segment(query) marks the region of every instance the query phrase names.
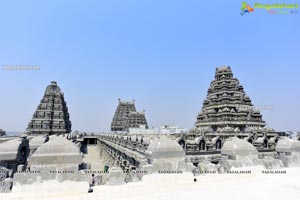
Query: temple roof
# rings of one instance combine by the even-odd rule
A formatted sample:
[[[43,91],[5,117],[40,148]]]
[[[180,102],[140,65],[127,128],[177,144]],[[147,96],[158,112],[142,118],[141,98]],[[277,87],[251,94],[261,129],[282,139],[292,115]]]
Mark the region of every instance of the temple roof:
[[[236,137],[231,137],[233,138],[228,138],[225,142],[222,148],[221,152],[223,155],[236,156],[253,156],[257,157],[258,156],[258,152],[254,146],[245,140],[240,139]]]
[[[22,148],[25,147],[26,152],[24,153],[29,153],[29,148],[28,141],[27,141],[23,138],[17,138],[6,141],[0,144],[0,161],[13,161],[18,159],[20,155],[19,154]]]
[[[80,152],[77,146],[71,141],[66,139],[66,137],[58,136],[51,136],[49,141],[48,142],[41,145],[35,152],[33,156],[37,156],[48,155],[53,154],[51,155],[70,154],[80,155]]]

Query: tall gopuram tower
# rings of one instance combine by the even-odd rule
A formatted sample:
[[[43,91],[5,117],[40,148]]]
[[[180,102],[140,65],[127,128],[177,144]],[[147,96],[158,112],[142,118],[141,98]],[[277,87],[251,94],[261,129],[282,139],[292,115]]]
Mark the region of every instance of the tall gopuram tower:
[[[113,118],[113,120],[111,124],[111,131],[128,131],[129,128],[138,127],[141,125],[145,125],[148,129],[148,125],[145,116],[144,112],[137,112],[136,109],[135,105],[135,101],[121,101],[121,99],[119,99],[119,103]]]
[[[203,105],[201,112],[197,115],[197,121],[195,125],[198,128],[207,128],[211,127],[213,131],[217,131],[218,128],[230,127],[243,132],[248,127],[259,128],[265,126],[265,122],[262,120],[262,116],[258,110],[253,109],[253,105],[250,99],[246,94],[243,87],[240,83],[238,79],[233,77],[232,69],[228,66],[224,66],[216,69],[215,76],[215,80],[212,81],[208,90],[206,99],[204,100]]]
[[[34,113],[32,119],[28,125],[27,132],[34,134],[62,134],[71,132],[71,122],[69,118],[68,108],[64,99],[64,95],[59,87],[55,81],[52,81],[50,85],[47,86],[46,90],[42,99],[37,109]]]
[[[273,129],[266,127],[265,120],[264,122],[260,113],[251,102],[250,98],[246,94],[243,87],[240,83],[238,79],[233,77],[232,69],[228,66],[223,66],[216,69],[215,78],[211,83],[207,93],[207,96],[203,103],[202,109],[198,115],[195,125],[195,129],[191,131],[201,137],[198,139],[200,151],[212,151],[221,149],[222,146],[226,138],[235,136],[245,140],[253,144],[256,148],[265,150],[270,149],[274,149],[278,140],[278,136]]]

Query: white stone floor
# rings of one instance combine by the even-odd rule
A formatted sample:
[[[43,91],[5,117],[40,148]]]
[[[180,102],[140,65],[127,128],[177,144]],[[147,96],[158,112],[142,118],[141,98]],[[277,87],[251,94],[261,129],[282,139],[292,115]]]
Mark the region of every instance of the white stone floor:
[[[159,174],[144,176],[143,181],[117,186],[96,186],[93,193],[87,193],[88,187],[88,183],[84,182],[68,182],[58,183],[55,181],[43,182],[43,183],[17,187],[14,188],[13,193],[7,194],[0,194],[0,199],[11,200],[39,200],[43,199],[52,200],[56,199],[65,200],[86,200],[90,199],[107,200],[161,200],[197,200],[201,199],[220,200],[249,200],[270,199],[274,200],[295,199],[299,199],[300,195],[300,168],[293,168],[285,169],[287,174],[261,174],[263,169],[259,168],[243,169],[244,170],[251,170],[252,174],[213,174],[198,176],[196,184],[193,180],[193,176],[189,173],[179,174],[171,174],[165,175]]]

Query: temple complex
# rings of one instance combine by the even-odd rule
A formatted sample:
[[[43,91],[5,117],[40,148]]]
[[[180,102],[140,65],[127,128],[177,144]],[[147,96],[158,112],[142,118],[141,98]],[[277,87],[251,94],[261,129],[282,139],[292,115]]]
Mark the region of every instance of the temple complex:
[[[0,170],[0,192],[10,192],[13,187],[52,180],[61,181],[86,181],[90,180],[91,173],[95,173],[95,185],[114,185],[141,180],[144,175],[155,173],[184,172],[190,172],[197,176],[204,172],[224,173],[233,168],[238,168],[256,166],[262,166],[266,169],[279,169],[283,167],[300,167],[300,136],[298,132],[287,134],[279,134],[267,126],[260,113],[252,103],[238,79],[233,77],[232,69],[228,66],[223,66],[216,69],[215,78],[211,83],[194,127],[189,130],[167,125],[160,127],[160,129],[148,128],[145,111],[138,112],[135,106],[135,101],[119,101],[111,126],[111,133],[89,134],[76,131],[71,133],[71,124],[67,107],[64,96],[56,82],[52,81],[46,89],[45,93],[27,128],[27,133],[20,136],[1,136],[6,133],[0,128]]]
[[[119,99],[119,103],[113,118],[113,120],[111,124],[111,131],[128,131],[130,127],[131,128],[136,128],[142,126],[146,126],[144,127],[148,128],[148,124],[147,123],[144,111],[142,112],[137,112],[136,109],[135,105],[135,101],[121,101],[121,99]]]
[[[55,81],[52,81],[50,85],[47,87],[43,97],[37,109],[33,115],[32,119],[28,125],[27,132],[30,134],[62,134],[71,132],[71,122],[69,118],[68,108],[65,101],[64,96],[60,88]]]

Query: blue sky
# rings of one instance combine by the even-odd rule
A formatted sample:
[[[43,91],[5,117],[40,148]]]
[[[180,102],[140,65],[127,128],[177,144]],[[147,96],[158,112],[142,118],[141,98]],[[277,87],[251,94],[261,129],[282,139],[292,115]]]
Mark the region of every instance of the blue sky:
[[[46,87],[52,80],[56,80],[65,94],[74,130],[97,131],[108,131],[119,98],[126,100],[136,99],[137,110],[145,109],[149,125],[174,124],[187,128],[192,127],[200,110],[210,83],[214,79],[215,68],[222,65],[231,65],[234,76],[238,78],[255,105],[272,105],[273,109],[262,111],[263,117],[270,127],[280,130],[300,130],[299,119],[300,107],[299,78],[300,74],[299,59],[300,46],[299,41],[300,29],[299,24],[300,14],[273,15],[262,9],[255,9],[253,13],[240,16],[241,1],[171,1],[142,0],[76,1],[27,1],[11,1],[1,2],[0,22],[1,26],[0,37],[0,77],[1,105],[0,128],[7,130],[21,131],[25,129],[43,94]],[[41,66],[39,71],[6,71],[1,68],[5,65]],[[259,3],[279,3],[272,1],[265,1]],[[248,1],[251,6],[257,1]],[[297,3],[293,1],[283,1],[289,3]]]

